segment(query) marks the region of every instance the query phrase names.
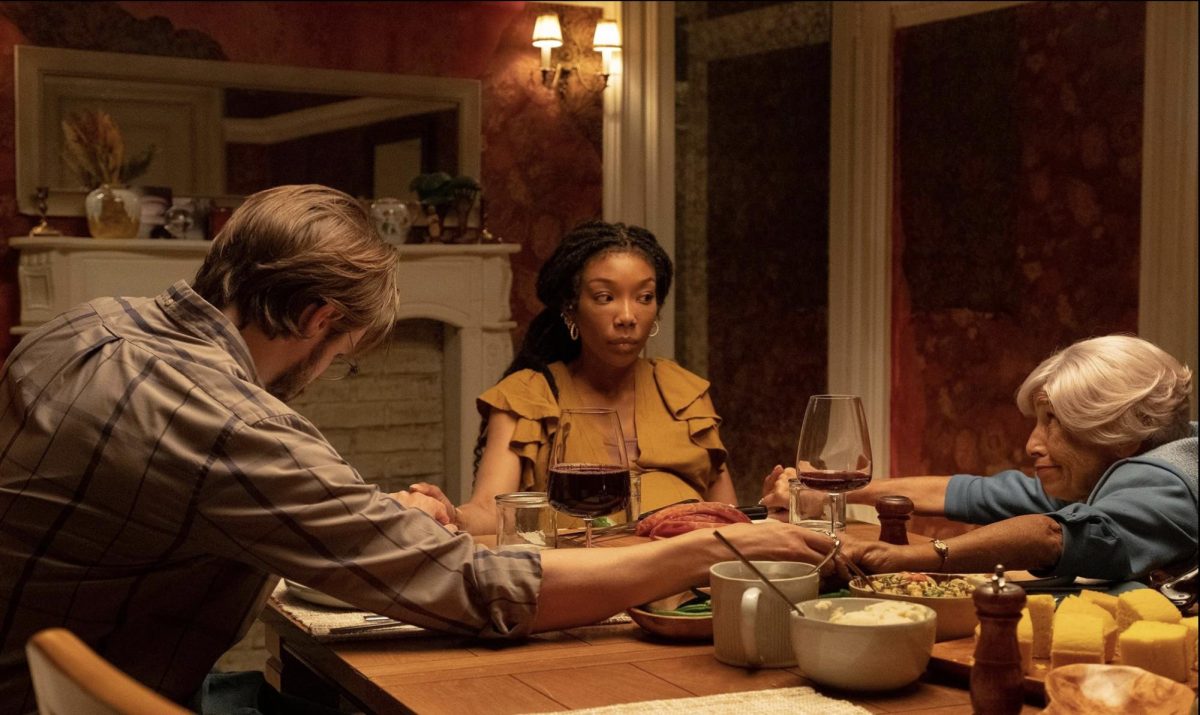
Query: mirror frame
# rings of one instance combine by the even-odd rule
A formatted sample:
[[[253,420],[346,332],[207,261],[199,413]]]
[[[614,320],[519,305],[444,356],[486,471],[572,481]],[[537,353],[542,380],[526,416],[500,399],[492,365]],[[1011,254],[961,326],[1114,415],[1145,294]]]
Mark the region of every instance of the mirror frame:
[[[456,105],[459,113],[458,173],[481,179],[481,96],[479,80],[191,59],[20,45],[14,47],[15,89],[16,189],[19,212],[35,216],[34,193],[42,178],[39,155],[44,130],[42,113],[44,80],[50,76],[185,84],[195,86],[338,94],[384,98],[425,100]],[[82,216],[85,191],[51,187],[47,214],[53,216]]]

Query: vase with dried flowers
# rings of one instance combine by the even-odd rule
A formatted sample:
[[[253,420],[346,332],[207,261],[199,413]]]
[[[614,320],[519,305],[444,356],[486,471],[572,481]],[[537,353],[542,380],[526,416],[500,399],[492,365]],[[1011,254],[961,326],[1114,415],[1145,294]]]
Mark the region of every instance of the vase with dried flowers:
[[[91,191],[84,200],[90,235],[97,238],[132,238],[137,236],[140,223],[140,202],[137,194],[127,188],[127,183],[145,172],[154,156],[156,148],[152,145],[139,155],[126,160],[124,142],[118,126],[109,114],[101,110],[87,110],[70,114],[62,123],[65,142],[63,155],[67,166],[75,172],[80,182]]]

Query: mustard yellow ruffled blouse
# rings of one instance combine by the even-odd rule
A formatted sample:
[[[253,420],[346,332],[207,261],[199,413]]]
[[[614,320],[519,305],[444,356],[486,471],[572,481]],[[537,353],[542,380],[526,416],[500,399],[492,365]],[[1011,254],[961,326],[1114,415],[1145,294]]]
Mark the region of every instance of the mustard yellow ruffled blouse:
[[[686,498],[701,498],[726,460],[727,452],[718,433],[720,421],[708,393],[710,383],[668,359],[639,359],[635,369],[635,431],[640,454],[631,466],[643,471],[641,509],[645,511]],[[477,409],[486,417],[494,408],[512,414],[518,421],[509,447],[520,457],[522,468],[520,490],[546,491],[549,454],[561,409],[591,406],[580,401],[566,364],[557,361],[549,366],[560,393],[556,401],[544,376],[536,370],[525,369],[508,376],[477,399]]]

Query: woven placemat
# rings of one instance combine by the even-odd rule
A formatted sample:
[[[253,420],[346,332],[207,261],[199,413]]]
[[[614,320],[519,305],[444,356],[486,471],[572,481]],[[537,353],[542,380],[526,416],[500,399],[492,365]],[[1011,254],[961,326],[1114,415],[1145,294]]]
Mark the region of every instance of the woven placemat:
[[[549,715],[644,715],[649,712],[658,715],[778,715],[783,712],[792,715],[870,715],[870,711],[846,701],[834,699],[820,694],[810,687],[793,687],[787,688],[728,693],[717,695],[636,702],[553,713]]]

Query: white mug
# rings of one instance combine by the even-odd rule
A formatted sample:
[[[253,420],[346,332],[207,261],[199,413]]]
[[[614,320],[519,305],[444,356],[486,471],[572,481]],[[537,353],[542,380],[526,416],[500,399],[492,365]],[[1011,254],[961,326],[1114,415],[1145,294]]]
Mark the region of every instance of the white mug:
[[[792,667],[798,663],[790,641],[789,606],[740,561],[715,563],[710,569],[710,582],[712,597],[715,658],[726,664],[745,667]],[[817,598],[820,575],[808,563],[775,561],[753,561],[754,565],[794,603]]]

